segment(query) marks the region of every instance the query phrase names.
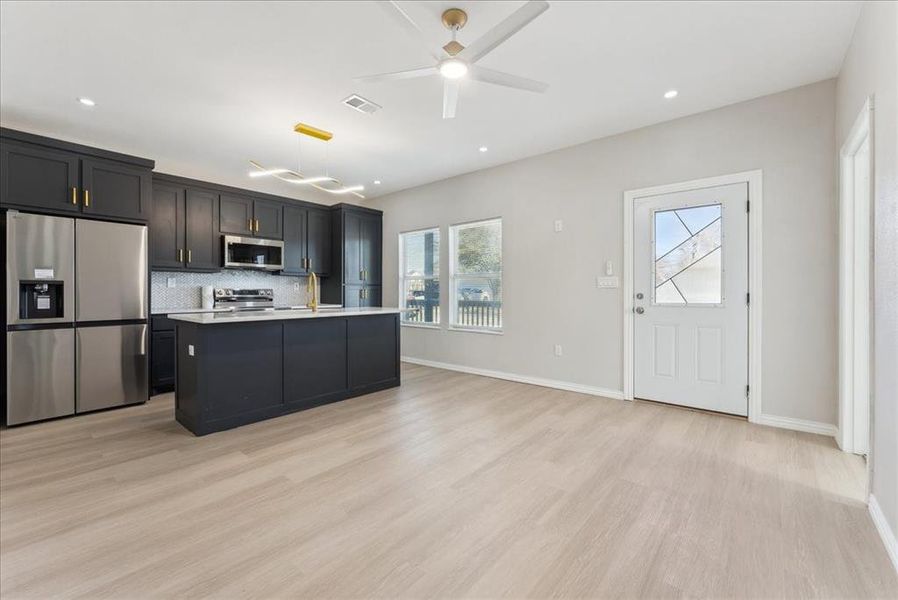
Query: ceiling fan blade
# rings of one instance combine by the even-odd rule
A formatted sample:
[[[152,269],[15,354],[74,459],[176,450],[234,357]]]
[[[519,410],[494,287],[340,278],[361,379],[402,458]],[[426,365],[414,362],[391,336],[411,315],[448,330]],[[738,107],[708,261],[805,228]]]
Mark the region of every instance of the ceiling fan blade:
[[[428,39],[420,28],[402,7],[396,2],[391,0],[378,2],[378,3],[387,14],[413,37],[418,40],[435,60],[440,61],[444,59],[448,56],[442,48]]]
[[[443,119],[451,119],[455,117],[459,90],[460,85],[458,81],[444,80],[443,107]]]
[[[468,72],[468,77],[474,80],[499,85],[533,92],[542,93],[546,91],[549,87],[546,83],[521,77],[475,65],[470,65]]]
[[[477,40],[469,45],[456,56],[461,59],[471,63],[475,62],[490,52],[549,8],[549,4],[542,0],[530,0],[503,21],[495,26]]]
[[[438,74],[438,68],[432,66],[400,71],[366,76],[354,78],[355,81],[360,82],[372,83],[393,81],[428,76]]]

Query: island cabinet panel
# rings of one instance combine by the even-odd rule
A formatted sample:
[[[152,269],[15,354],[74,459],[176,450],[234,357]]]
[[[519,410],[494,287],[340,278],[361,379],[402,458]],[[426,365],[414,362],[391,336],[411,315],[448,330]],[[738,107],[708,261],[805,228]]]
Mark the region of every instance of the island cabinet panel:
[[[176,419],[195,435],[203,435],[400,385],[399,316],[395,311],[377,314],[318,316],[277,318],[239,322],[210,317],[210,322],[190,322],[197,316],[172,318],[176,323]]]
[[[255,413],[265,414],[272,409],[279,409],[283,403],[283,348],[282,323],[278,322],[256,323],[249,327],[241,325],[223,325],[206,328],[199,347],[195,351],[206,364],[214,364],[209,377],[204,378],[204,383],[207,387],[205,394],[207,401],[205,418],[212,421],[238,418]]]
[[[309,408],[328,401],[334,395],[346,392],[348,388],[347,369],[347,319],[336,318],[284,321],[284,385],[285,401],[289,406],[299,408]]]
[[[348,319],[348,344],[349,384],[352,390],[357,391],[395,380],[399,377],[399,342],[398,319],[393,315],[384,315]]]

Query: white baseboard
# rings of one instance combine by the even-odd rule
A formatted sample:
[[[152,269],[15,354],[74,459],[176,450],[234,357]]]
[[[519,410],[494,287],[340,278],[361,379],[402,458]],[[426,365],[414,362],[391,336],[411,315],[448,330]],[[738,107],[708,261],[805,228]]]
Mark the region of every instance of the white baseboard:
[[[758,424],[810,433],[825,435],[835,437],[837,433],[837,427],[831,424],[814,421],[765,414],[761,414],[754,422]]]
[[[871,517],[882,540],[894,568],[898,573],[898,540],[886,519],[875,497],[871,494],[868,501],[868,507]]]
[[[460,365],[427,360],[402,355],[401,361],[413,364],[483,376],[551,388],[621,400],[625,399],[622,391],[583,385],[569,382],[521,375]]]

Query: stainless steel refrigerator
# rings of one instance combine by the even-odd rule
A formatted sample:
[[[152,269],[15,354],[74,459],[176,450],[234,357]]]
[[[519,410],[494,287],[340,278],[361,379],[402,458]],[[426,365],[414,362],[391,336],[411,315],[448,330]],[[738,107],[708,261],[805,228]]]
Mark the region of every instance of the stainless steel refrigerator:
[[[11,425],[146,401],[148,396],[147,325],[147,230],[146,226],[37,215],[8,211],[5,215],[6,308],[5,385],[6,424]]]

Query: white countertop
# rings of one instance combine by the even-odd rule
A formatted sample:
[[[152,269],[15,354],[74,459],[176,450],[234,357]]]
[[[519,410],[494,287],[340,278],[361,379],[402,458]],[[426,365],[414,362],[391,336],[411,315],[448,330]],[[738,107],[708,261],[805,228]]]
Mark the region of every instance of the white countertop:
[[[233,312],[235,308],[229,307],[224,308],[191,308],[187,309],[183,308],[165,309],[159,309],[155,308],[151,309],[151,315],[156,316],[164,316],[174,314],[208,313],[219,312]]]
[[[365,308],[322,308],[316,313],[307,308],[299,309],[267,311],[232,312],[178,314],[170,313],[173,320],[202,325],[245,322],[266,321],[357,316],[391,314],[400,314],[404,309],[385,307],[369,307]]]
[[[181,314],[219,313],[226,312],[234,312],[237,310],[233,307],[224,307],[220,308],[189,308],[157,309],[155,308],[151,310],[151,315],[156,316],[163,316]],[[300,310],[306,310],[305,305],[298,305],[286,307],[278,307],[279,312],[285,310],[286,308]],[[341,304],[319,304],[320,308],[342,308]]]

